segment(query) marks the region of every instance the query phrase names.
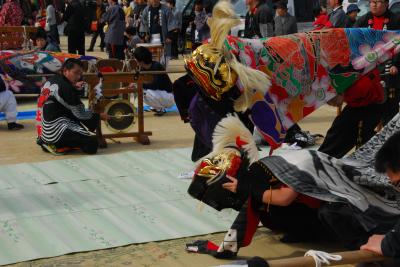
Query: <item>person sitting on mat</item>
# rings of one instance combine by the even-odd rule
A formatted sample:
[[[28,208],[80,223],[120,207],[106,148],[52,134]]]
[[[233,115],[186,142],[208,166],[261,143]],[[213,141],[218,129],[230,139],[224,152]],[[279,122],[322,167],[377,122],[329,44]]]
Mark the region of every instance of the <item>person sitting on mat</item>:
[[[175,104],[173,95],[172,90],[172,82],[167,74],[158,74],[156,75],[152,75],[153,80],[149,83],[143,83],[144,97],[144,103],[152,107],[155,112],[154,116],[163,116],[166,112],[165,108],[170,108]],[[133,55],[137,62],[141,71],[165,71],[165,68],[158,62],[152,60],[152,54],[146,47],[139,46],[134,51]],[[132,84],[129,86],[133,86]]]
[[[69,59],[64,62],[61,71],[62,74],[57,74],[49,79],[41,88],[41,93],[38,99],[38,105],[36,119],[38,136],[37,143],[41,146],[43,150],[54,154],[59,155],[69,150],[79,148],[84,152],[90,154],[96,154],[98,147],[98,143],[96,135],[92,132],[98,127],[99,119],[107,120],[107,115],[103,113],[98,114],[86,109],[80,98],[80,93],[84,85],[82,78],[82,62],[78,59]]]

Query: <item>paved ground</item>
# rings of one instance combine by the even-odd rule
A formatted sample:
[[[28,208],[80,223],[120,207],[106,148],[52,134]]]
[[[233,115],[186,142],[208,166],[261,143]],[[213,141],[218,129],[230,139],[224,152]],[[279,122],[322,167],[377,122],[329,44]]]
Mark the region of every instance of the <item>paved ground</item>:
[[[208,266],[225,263],[227,261],[219,261],[209,256],[188,254],[184,250],[184,244],[194,238],[187,238],[175,240],[135,245],[105,250],[81,253],[17,264],[16,266],[138,266]],[[192,145],[193,133],[189,125],[182,123],[177,113],[169,113],[162,117],[155,117],[150,113],[145,113],[145,129],[154,132],[150,138],[151,144],[146,146],[136,143],[130,138],[117,139],[122,143],[110,143],[109,148],[100,150],[98,154],[114,153],[129,150],[138,150],[180,147],[187,147]],[[0,122],[1,149],[0,154],[0,164],[8,164],[26,162],[32,162],[61,159],[45,153],[35,144],[36,133],[35,135],[34,120],[22,121],[25,126],[24,130],[13,132],[7,131],[5,122]],[[273,235],[267,235],[265,230],[258,234],[254,243],[249,247],[242,250],[241,255],[246,256],[257,255],[270,258],[275,258],[301,255],[306,248],[319,249],[315,245],[299,244],[291,246],[281,244],[277,241],[279,236]],[[336,109],[328,106],[324,106],[307,118],[300,124],[303,129],[316,133],[325,134],[336,113]],[[33,109],[36,100],[32,99],[19,99],[21,110]],[[218,242],[222,239],[222,234],[208,235],[206,238],[210,238]],[[99,52],[89,53],[104,58],[106,53]],[[81,157],[81,153],[61,157]],[[65,48],[65,39],[63,38],[62,48]],[[88,37],[85,44],[89,44]]]

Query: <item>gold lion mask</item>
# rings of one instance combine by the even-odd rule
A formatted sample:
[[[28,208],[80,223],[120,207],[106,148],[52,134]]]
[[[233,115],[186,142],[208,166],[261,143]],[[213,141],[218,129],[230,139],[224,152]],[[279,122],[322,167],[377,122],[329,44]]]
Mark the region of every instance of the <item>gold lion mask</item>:
[[[209,44],[205,44],[200,46],[193,52],[191,57],[185,59],[185,64],[186,68],[196,82],[201,88],[206,95],[217,101],[221,100],[222,94],[230,90],[236,83],[238,76],[229,66],[225,59],[223,53]]]

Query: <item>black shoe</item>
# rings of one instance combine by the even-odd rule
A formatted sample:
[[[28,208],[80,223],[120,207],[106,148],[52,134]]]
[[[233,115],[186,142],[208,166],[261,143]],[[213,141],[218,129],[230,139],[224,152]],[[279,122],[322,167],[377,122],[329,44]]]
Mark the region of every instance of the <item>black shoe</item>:
[[[94,50],[90,48],[85,51],[89,52],[93,52]]]
[[[20,130],[24,128],[25,127],[21,124],[19,124],[15,122],[10,122],[12,123],[8,123],[8,130]]]
[[[166,110],[164,109],[159,110],[155,111],[154,116],[162,116],[166,114]]]

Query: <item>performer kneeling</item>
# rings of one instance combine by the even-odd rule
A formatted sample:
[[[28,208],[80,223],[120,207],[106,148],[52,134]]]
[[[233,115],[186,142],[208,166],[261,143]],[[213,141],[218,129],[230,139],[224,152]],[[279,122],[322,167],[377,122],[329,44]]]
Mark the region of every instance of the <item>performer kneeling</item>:
[[[86,153],[93,154],[97,153],[98,144],[97,137],[93,132],[98,125],[100,119],[106,119],[106,114],[97,114],[85,109],[80,97],[84,82],[82,79],[82,62],[78,59],[69,59],[64,62],[61,72],[63,74],[58,74],[50,78],[42,87],[38,102],[37,117],[36,115],[38,136],[37,143],[46,151],[55,154],[61,154],[67,150],[76,149],[80,149]]]
[[[399,129],[400,115],[397,115],[382,131],[361,148],[347,158],[337,159],[320,152],[309,150],[289,151],[282,156],[271,156],[257,160],[257,150],[250,134],[236,117],[224,118],[217,126],[213,136],[213,152],[203,158],[196,169],[194,178],[188,190],[189,194],[218,210],[225,208],[233,208],[239,210],[239,214],[219,247],[211,244],[207,241],[198,241],[188,245],[188,249],[195,247],[195,251],[212,254],[217,257],[234,257],[240,248],[249,245],[260,221],[267,227],[273,230],[282,230],[286,234],[283,241],[322,241],[334,236],[346,246],[352,249],[358,249],[360,245],[365,243],[371,234],[389,232],[400,218],[399,203],[391,196],[396,195],[396,190],[383,175],[376,173],[372,163],[376,152],[389,136]]]

